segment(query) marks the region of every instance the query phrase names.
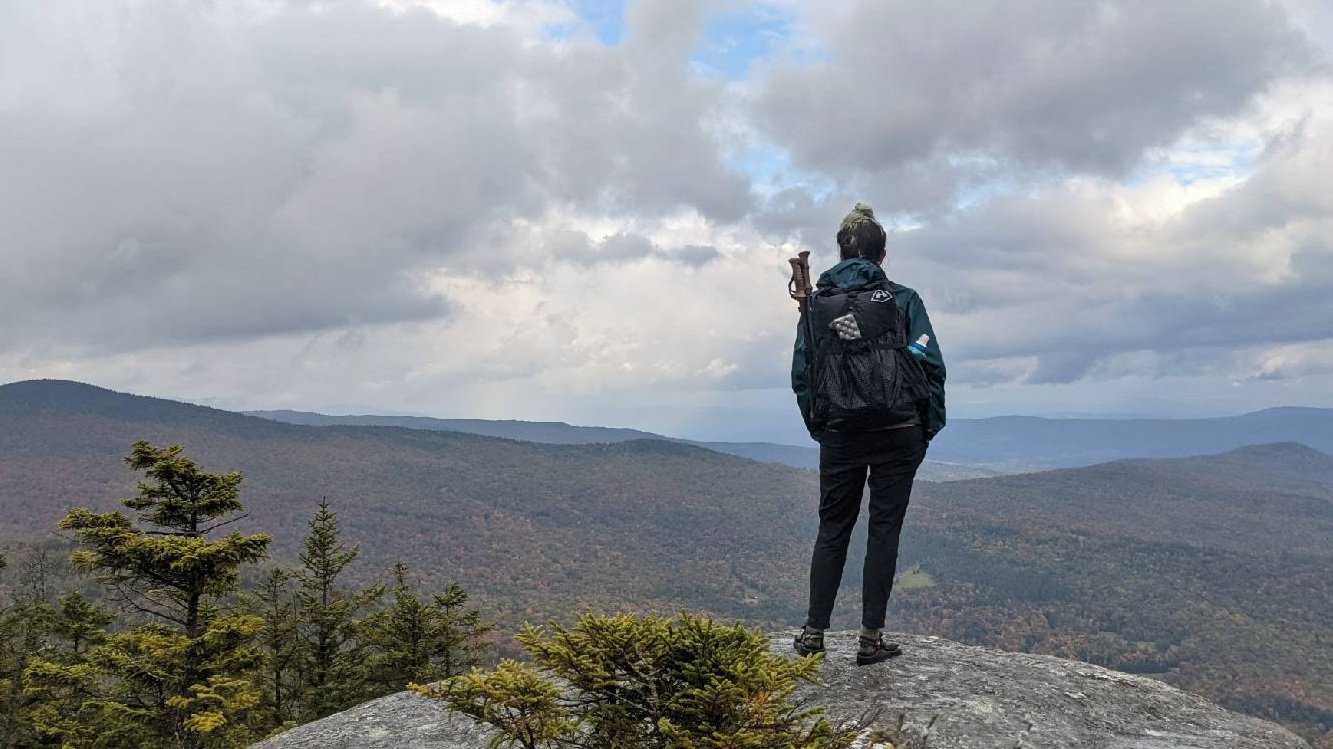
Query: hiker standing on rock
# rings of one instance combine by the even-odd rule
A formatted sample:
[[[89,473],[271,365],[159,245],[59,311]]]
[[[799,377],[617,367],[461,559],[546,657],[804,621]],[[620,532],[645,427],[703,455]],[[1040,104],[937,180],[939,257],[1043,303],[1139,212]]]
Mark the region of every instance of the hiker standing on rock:
[[[842,221],[836,236],[842,260],[820,276],[814,289],[809,289],[805,255],[793,261],[793,294],[803,308],[793,355],[792,386],[810,435],[820,444],[820,526],[811,561],[809,614],[793,645],[802,656],[821,652],[844,567],[850,537],[857,520],[865,486],[869,486],[869,535],[863,575],[863,615],[856,663],[864,665],[880,662],[901,652],[898,643],[884,641],[881,633],[896,569],[899,539],[915,475],[930,441],[945,425],[943,358],[923,303],[915,290],[890,281],[881,267],[886,259],[886,234],[870,207],[860,203]]]

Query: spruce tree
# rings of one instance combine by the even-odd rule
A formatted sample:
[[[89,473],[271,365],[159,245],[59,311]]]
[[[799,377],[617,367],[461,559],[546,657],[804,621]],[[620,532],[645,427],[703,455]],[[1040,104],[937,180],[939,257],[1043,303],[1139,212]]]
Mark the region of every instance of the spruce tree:
[[[479,663],[486,646],[482,638],[492,627],[481,620],[479,611],[467,609],[468,595],[461,586],[452,582],[443,594],[436,594],[426,601],[409,585],[407,565],[400,561],[394,567],[393,600],[387,608],[369,617],[364,626],[365,636],[374,653],[368,660],[373,685],[378,693],[389,693],[405,688],[410,682],[423,683],[452,677]]]
[[[585,614],[571,628],[553,624],[550,631],[528,626],[517,638],[532,659],[531,665],[507,660],[491,671],[474,670],[437,687],[419,687],[424,694],[441,697],[453,708],[497,729],[497,746],[548,749],[847,749],[859,726],[834,728],[818,708],[805,709],[790,699],[798,684],[815,680],[821,659],[780,657],[770,652],[769,639],[761,632],[685,614],[674,619],[629,615],[605,616]]]
[[[57,656],[69,660],[80,660],[89,648],[105,640],[107,635],[106,628],[116,618],[109,611],[88,601],[80,592],[76,591],[63,595],[53,610],[51,632],[57,642]]]
[[[114,619],[110,613],[90,603],[77,592],[67,594],[54,605],[30,597],[34,588],[24,586],[27,591],[12,612],[0,612],[0,749],[26,749],[30,747],[49,746],[51,742],[41,735],[33,718],[44,709],[40,694],[23,689],[23,673],[30,667],[52,662],[71,669],[81,665],[89,645],[99,642],[106,636],[105,627]]]
[[[298,635],[302,650],[300,716],[302,722],[321,718],[357,703],[368,695],[368,672],[364,661],[365,651],[359,636],[359,614],[381,598],[385,589],[380,585],[361,591],[351,591],[340,586],[339,577],[360,553],[358,547],[345,545],[340,538],[338,519],[325,498],[309,523],[309,530],[300,556],[301,568],[295,573],[299,584],[297,592]]]
[[[22,571],[17,590],[13,615],[17,640],[16,645],[23,661],[49,650],[49,640],[56,616],[50,601],[51,594],[48,583],[50,571],[50,560],[46,548],[29,548],[22,563]]]
[[[24,716],[26,701],[22,693],[22,673],[25,666],[25,658],[20,644],[22,639],[18,634],[20,623],[12,610],[0,607],[0,749],[14,749],[27,746],[34,735],[28,722]]]
[[[252,642],[262,624],[254,617],[226,611],[222,606],[235,592],[241,566],[264,558],[271,539],[268,535],[214,534],[244,509],[239,499],[240,473],[206,473],[176,445],[161,448],[142,441],[135,444],[125,462],[143,475],[137,495],[121,503],[137,515],[137,522],[121,512],[97,513],[81,508],[70,511],[59,526],[75,533],[81,548],[70,557],[78,570],[96,575],[126,607],[146,617],[150,622],[106,637],[72,665],[56,659],[35,659],[24,674],[29,693],[42,700],[32,716],[38,728],[69,746],[191,749],[242,745],[252,737],[247,723],[260,695],[251,681],[260,656]]]
[[[298,637],[299,620],[291,573],[281,568],[273,568],[261,581],[257,589],[247,595],[248,609],[263,622],[258,642],[264,657],[262,682],[263,694],[263,708],[267,714],[266,728],[280,729],[294,725],[299,715],[301,649]]]
[[[58,657],[61,653],[55,630],[60,617],[57,609],[50,601],[51,592],[48,583],[51,565],[48,550],[39,547],[28,550],[22,562],[22,570],[10,611],[0,611],[0,748],[13,749],[39,746],[41,739],[30,719],[34,698],[23,691],[22,674],[36,659]]]
[[[0,599],[0,747],[7,749],[20,746],[20,731],[24,728],[19,715],[22,707],[21,686],[21,676],[24,665],[19,633],[20,624],[12,609]],[[5,556],[0,553],[0,571],[8,565]]]

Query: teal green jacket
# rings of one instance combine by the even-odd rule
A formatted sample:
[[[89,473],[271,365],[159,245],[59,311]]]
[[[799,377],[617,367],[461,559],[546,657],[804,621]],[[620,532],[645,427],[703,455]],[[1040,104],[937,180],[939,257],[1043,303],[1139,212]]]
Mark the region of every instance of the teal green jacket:
[[[946,425],[945,390],[946,370],[940,347],[923,302],[917,292],[912,289],[889,281],[880,266],[868,260],[856,258],[843,261],[821,274],[816,285],[819,290],[836,288],[852,290],[878,283],[888,283],[895,302],[908,320],[909,340],[916,341],[923,333],[930,336],[926,356],[921,360],[930,385],[930,402],[923,425],[928,439],[932,438]],[[802,325],[798,323],[792,366],[792,386],[802,415],[809,413],[810,386],[808,380],[808,353]]]

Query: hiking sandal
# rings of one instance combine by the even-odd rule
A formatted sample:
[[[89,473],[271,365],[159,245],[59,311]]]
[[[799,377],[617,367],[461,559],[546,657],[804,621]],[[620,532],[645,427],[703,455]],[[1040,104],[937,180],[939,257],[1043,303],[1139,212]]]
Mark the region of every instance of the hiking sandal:
[[[796,652],[803,657],[825,652],[823,631],[803,626],[801,631],[794,639],[793,646]]]
[[[881,636],[873,639],[864,637],[859,638],[859,646],[856,659],[857,665],[870,665],[884,661],[901,654],[901,648],[899,644],[891,641],[886,642]]]

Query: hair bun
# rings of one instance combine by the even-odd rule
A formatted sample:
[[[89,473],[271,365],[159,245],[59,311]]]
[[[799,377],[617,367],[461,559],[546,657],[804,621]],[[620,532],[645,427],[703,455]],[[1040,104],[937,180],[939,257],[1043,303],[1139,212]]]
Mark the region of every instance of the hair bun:
[[[873,209],[865,203],[857,202],[851,211],[842,219],[836,237],[842,259],[860,257],[877,262],[882,255],[886,241],[886,232],[880,223],[875,219]]]
[[[868,222],[873,224],[882,231],[882,227],[876,219],[872,208],[865,203],[857,202],[851,211],[842,220],[839,227],[839,233],[848,232],[857,224]]]

